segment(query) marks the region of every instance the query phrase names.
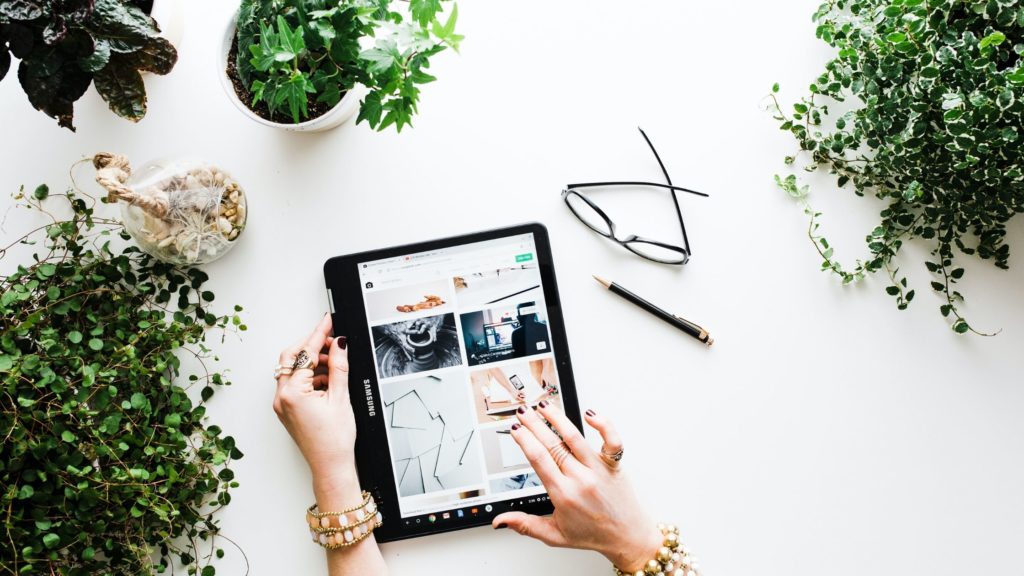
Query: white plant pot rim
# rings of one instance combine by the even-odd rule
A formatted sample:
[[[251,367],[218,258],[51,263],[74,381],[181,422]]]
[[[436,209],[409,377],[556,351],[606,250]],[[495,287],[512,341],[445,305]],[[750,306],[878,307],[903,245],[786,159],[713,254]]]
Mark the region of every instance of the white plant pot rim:
[[[360,101],[365,90],[363,86],[357,85],[346,92],[339,103],[321,116],[299,123],[279,123],[265,119],[250,109],[245,102],[241,101],[234,89],[234,85],[226,72],[226,63],[235,39],[235,34],[237,15],[237,10],[227,23],[222,45],[221,56],[217,64],[222,86],[228,97],[235,107],[251,120],[261,125],[286,131],[309,132],[317,132],[329,130],[337,127],[353,116],[358,109]]]

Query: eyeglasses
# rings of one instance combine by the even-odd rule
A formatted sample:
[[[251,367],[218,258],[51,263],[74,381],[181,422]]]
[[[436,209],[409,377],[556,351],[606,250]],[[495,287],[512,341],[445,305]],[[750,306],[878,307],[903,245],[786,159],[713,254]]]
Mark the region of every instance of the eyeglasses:
[[[655,262],[672,265],[685,265],[692,254],[676,191],[708,197],[708,194],[673,185],[665,167],[652,143],[644,131],[638,128],[654,155],[666,179],[667,184],[639,181],[597,182],[568,184],[562,192],[562,197],[568,207],[578,219],[596,233],[617,243],[638,256]],[[682,246],[658,241],[634,235],[629,235],[622,238],[617,237],[615,224],[601,208],[578,189],[585,188],[611,186],[644,186],[670,190],[684,241]]]

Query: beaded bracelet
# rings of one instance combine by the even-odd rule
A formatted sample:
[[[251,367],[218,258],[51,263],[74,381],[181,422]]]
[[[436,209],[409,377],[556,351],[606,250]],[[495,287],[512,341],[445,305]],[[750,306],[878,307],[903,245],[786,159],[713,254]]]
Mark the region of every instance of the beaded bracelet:
[[[362,495],[363,500],[359,505],[343,510],[335,512],[322,512],[318,510],[318,505],[314,504],[307,509],[306,519],[313,542],[318,544],[327,549],[331,550],[353,545],[364,539],[382,524],[382,517],[371,495],[364,491]],[[350,523],[350,518],[354,520]]]
[[[697,561],[682,544],[679,539],[679,531],[676,526],[659,524],[658,527],[663,537],[662,547],[657,551],[656,557],[648,561],[644,568],[635,572],[624,572],[617,567],[613,566],[616,576],[700,576]]]

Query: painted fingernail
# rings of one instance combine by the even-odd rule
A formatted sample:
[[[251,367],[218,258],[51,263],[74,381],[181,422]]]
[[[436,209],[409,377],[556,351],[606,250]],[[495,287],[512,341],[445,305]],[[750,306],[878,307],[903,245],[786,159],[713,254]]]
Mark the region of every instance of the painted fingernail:
[[[540,402],[539,405],[540,408],[545,408],[548,404],[549,403],[545,400]]]
[[[511,426],[511,430],[513,430],[514,431],[519,429],[521,424],[515,423]]]
[[[498,529],[502,529],[507,528],[507,524],[503,523],[500,523],[493,528]]]
[[[595,411],[591,409],[588,409],[586,412],[587,415],[592,417],[596,415]]]
[[[526,412],[526,407],[524,406],[522,406],[517,409],[517,413],[521,414],[525,414]]]

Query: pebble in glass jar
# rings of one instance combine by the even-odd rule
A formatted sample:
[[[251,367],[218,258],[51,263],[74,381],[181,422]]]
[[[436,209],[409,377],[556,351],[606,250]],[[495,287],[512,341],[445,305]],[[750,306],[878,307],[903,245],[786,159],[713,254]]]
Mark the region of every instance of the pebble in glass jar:
[[[246,225],[247,203],[244,190],[226,171],[204,161],[179,159],[153,162],[134,172],[124,156],[103,153],[95,156],[92,161],[97,170],[96,181],[107,190],[109,201],[120,201],[124,225],[143,251],[163,261],[177,265],[188,266],[209,263],[224,255],[235,245]]]

